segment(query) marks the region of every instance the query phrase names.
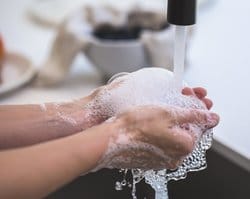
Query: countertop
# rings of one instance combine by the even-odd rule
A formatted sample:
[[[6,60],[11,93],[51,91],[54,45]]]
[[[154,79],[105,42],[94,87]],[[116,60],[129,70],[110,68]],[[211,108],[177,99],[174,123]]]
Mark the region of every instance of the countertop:
[[[213,110],[221,115],[221,123],[214,131],[215,142],[214,149],[246,169],[250,170],[250,102],[250,27],[247,26],[250,18],[250,2],[243,0],[234,1],[232,0],[210,0],[207,5],[202,7],[199,13],[198,21],[189,54],[189,66],[186,71],[185,78],[189,85],[196,86],[204,86],[209,92],[209,96],[214,102],[214,106]],[[31,4],[32,0],[24,0],[20,1],[16,0],[1,0],[0,13],[0,31],[3,35],[9,51],[14,51],[21,52],[32,60],[35,65],[40,66],[48,54],[56,32],[52,29],[45,29],[33,24],[28,20],[26,11]],[[42,89],[34,89],[28,86],[19,91],[8,96],[0,99],[0,104],[6,104],[39,103],[53,101],[65,101],[84,96],[94,88],[100,85],[101,77],[98,73],[83,56],[79,56],[74,64],[74,70],[68,78],[66,82],[58,88]]]

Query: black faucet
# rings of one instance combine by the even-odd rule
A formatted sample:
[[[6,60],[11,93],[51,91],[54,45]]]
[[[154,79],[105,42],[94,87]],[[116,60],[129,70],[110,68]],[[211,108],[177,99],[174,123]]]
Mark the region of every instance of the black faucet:
[[[196,0],[168,0],[168,6],[167,19],[170,24],[183,26],[187,26],[195,24],[196,20]]]

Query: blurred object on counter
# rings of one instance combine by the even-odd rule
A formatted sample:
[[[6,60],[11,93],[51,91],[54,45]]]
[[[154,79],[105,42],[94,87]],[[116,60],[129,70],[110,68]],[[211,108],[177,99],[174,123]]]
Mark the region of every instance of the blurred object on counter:
[[[160,7],[162,11],[166,10],[167,4],[167,0],[128,0],[124,1],[108,0],[97,0],[93,1],[89,0],[73,0],[75,1],[67,0],[48,0],[50,1],[33,0],[27,11],[29,16],[32,21],[43,26],[50,27],[58,27],[61,23],[70,13],[86,4],[98,5],[111,5],[117,9],[122,10],[129,10],[136,7],[143,7],[149,11],[159,10]],[[215,0],[198,0],[198,5],[203,8],[209,3]]]
[[[162,9],[158,10],[150,11],[146,8],[137,6],[128,10],[122,11],[111,6],[99,6],[87,5],[72,14],[63,21],[58,29],[58,32],[48,59],[42,67],[35,84],[42,86],[54,85],[62,82],[70,71],[70,67],[76,55],[80,52],[84,52],[91,62],[95,66],[101,71],[104,77],[108,78],[119,72],[131,72],[147,66],[166,67],[164,68],[172,69],[174,31],[172,26],[167,23],[165,18],[166,14]]]
[[[145,29],[154,31],[158,31],[163,30],[169,27],[169,25],[165,17],[165,13],[161,13],[161,14],[151,11],[136,10],[132,10],[128,15],[128,27],[133,28]]]
[[[50,27],[54,27],[59,26],[62,20],[67,16],[74,10],[82,6],[82,4],[86,2],[86,0],[76,0],[72,1],[68,0],[48,0],[50,1],[42,0],[33,0],[27,11],[29,16],[32,21],[43,26]]]
[[[5,49],[3,39],[1,35],[0,36],[0,85],[2,82],[2,75],[3,65],[5,54]]]
[[[27,83],[31,81],[34,76],[35,76],[36,72],[31,63],[28,59],[19,54],[15,53],[10,53],[5,50],[3,39],[0,34],[0,82],[1,80],[0,89],[0,96],[9,92],[13,91]]]
[[[0,86],[0,96],[8,93],[14,91],[24,85],[28,83],[33,79],[36,74],[36,70],[33,67],[31,63],[28,59],[21,55],[16,53],[9,53],[7,52],[3,63],[2,76],[2,83]]]
[[[53,27],[58,27],[64,19],[74,11],[87,4],[90,5],[90,4],[94,6],[97,5],[97,6],[104,5],[111,5],[115,8],[121,10],[129,10],[133,7],[140,6],[141,2],[140,0],[128,0],[124,1],[106,0],[97,0],[93,1],[89,0],[76,0],[72,1],[68,0],[55,0],[45,1],[37,0],[33,0],[27,11],[30,18],[31,19],[36,23],[44,26]],[[154,0],[152,5],[164,6],[166,4],[166,0]],[[153,9],[151,5],[152,0],[144,0],[143,5],[144,6],[149,6],[148,3],[150,3],[150,7]]]
[[[98,38],[104,40],[133,40],[138,39],[140,38],[142,33],[147,30],[150,31],[161,31],[166,29],[170,26],[169,25],[165,19],[160,15],[156,13],[147,11],[132,11],[128,13],[127,21],[126,24],[118,25],[113,25],[110,23],[101,23],[95,27],[93,31],[93,35]]]

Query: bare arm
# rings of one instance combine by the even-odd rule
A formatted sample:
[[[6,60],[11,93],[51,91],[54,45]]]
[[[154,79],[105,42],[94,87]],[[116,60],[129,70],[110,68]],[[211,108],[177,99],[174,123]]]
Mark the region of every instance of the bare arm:
[[[20,149],[9,150],[0,152],[0,198],[25,199],[42,198],[82,174],[90,170],[95,167],[102,154],[105,150],[108,137],[108,132],[111,132],[109,124],[105,124],[89,129],[82,133],[77,134],[64,138]]]
[[[217,125],[219,120],[217,115],[207,112],[202,112],[195,110],[174,110],[156,107],[141,107],[122,114],[112,122],[102,124],[91,128],[81,133],[71,136],[29,147],[18,149],[8,150],[0,152],[0,198],[25,199],[42,198],[82,174],[90,171],[97,167],[100,168],[142,168],[146,169],[155,168],[174,168],[180,163],[184,156],[188,154],[193,150],[195,139],[192,131],[181,128],[182,124],[194,123],[204,127],[204,131]],[[142,143],[153,146],[159,150],[152,151],[139,144],[135,151],[132,143]],[[113,152],[109,154],[110,148],[112,146]],[[111,141],[112,145],[108,145]],[[161,153],[157,153],[160,149]],[[171,162],[168,161],[171,157]]]
[[[90,100],[91,96],[82,99],[74,102],[68,103],[58,104],[54,103],[37,105],[4,105],[0,106],[0,149],[4,149],[16,147],[20,147],[34,144],[70,135],[81,131],[94,125],[92,120],[88,118],[89,113],[85,106]]]

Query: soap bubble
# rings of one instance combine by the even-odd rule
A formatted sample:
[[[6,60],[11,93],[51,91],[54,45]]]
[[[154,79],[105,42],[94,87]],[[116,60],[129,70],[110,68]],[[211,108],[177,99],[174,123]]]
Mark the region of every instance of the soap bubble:
[[[184,108],[206,109],[205,104],[200,100],[194,96],[185,96],[181,94],[180,90],[176,87],[176,83],[171,72],[165,69],[159,68],[145,68],[138,71],[122,76],[118,75],[117,78],[113,78],[109,85],[119,84],[120,85],[112,89],[107,88],[102,90],[91,106],[95,110],[95,114],[104,115],[107,117],[113,117],[127,110],[137,106],[147,105],[168,106],[174,106]],[[135,199],[136,184],[144,178],[146,183],[150,184],[155,191],[157,199],[167,199],[167,181],[184,179],[189,171],[198,171],[206,168],[206,151],[211,147],[212,141],[212,130],[209,130],[203,134],[201,127],[196,126],[196,136],[198,139],[194,150],[189,156],[185,158],[182,164],[174,171],[166,169],[160,170],[149,170],[147,171],[139,169],[132,169],[131,171],[133,176],[132,189],[132,197]],[[108,156],[115,150],[121,150],[122,146],[117,144],[114,141],[108,151],[109,151],[103,159],[108,159]],[[141,145],[137,143],[131,143],[134,145],[126,147],[146,147],[150,150],[156,150],[151,146]],[[124,180],[122,184],[119,182],[116,186],[119,190],[124,185],[130,183],[124,183]],[[112,169],[112,160],[108,166],[106,161],[102,163],[107,167]],[[114,161],[125,161],[129,162],[129,159],[118,159]],[[105,107],[101,105],[105,103]],[[123,172],[127,172],[126,168]]]

